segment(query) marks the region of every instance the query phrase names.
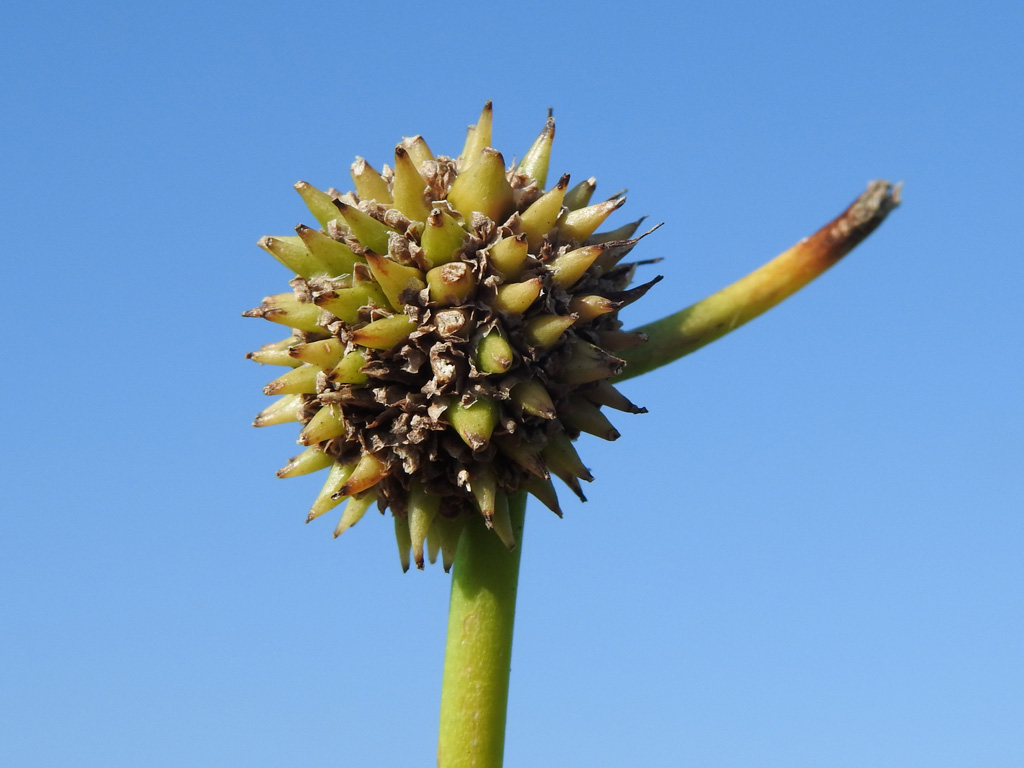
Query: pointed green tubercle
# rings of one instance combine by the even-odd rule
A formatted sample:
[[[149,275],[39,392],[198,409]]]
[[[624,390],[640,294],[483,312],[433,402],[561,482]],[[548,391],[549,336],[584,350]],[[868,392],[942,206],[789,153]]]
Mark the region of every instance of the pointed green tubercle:
[[[410,550],[412,546],[412,538],[410,528],[410,522],[408,518],[395,515],[393,518],[394,522],[395,536],[402,568],[403,572],[408,572],[410,565]]]
[[[305,226],[301,225],[296,228],[297,233],[308,249],[321,263],[327,276],[332,277],[351,273],[356,263],[362,263],[363,259],[355,254],[344,244],[322,233]]]
[[[451,215],[441,207],[433,208],[427,219],[421,238],[421,243],[424,253],[424,258],[430,268],[436,267],[452,261],[456,253],[466,240],[467,232]]]
[[[426,185],[414,162],[405,148],[400,143],[395,150],[395,163],[393,193],[395,207],[411,220],[425,222],[430,213],[431,209],[426,196],[427,190]]]
[[[511,391],[510,396],[513,403],[519,406],[527,414],[550,420],[556,418],[558,414],[547,388],[539,380],[532,379],[518,383]]]
[[[253,427],[261,427],[293,422],[297,422],[304,403],[303,395],[295,394],[283,396],[258,414],[253,423]]]
[[[491,146],[492,138],[492,121],[493,115],[492,102],[488,101],[484,106],[479,119],[475,125],[469,127],[464,147],[459,162],[459,173],[465,173],[479,158],[480,154],[483,149]]]
[[[345,509],[333,534],[336,538],[358,522],[369,508],[376,500],[376,493],[372,489],[359,496],[349,497]],[[339,501],[346,497],[336,494],[331,497]]]
[[[336,198],[320,190],[304,181],[299,181],[293,186],[300,195],[310,211],[323,228],[326,229],[331,221],[339,220],[340,215],[335,204]],[[341,227],[345,227],[343,221]]]
[[[284,266],[299,276],[307,278],[327,274],[328,270],[324,263],[313,254],[298,236],[265,236],[258,241],[258,245],[272,256]]]
[[[351,167],[351,173],[356,193],[360,200],[373,200],[382,204],[391,204],[392,198],[387,183],[380,174],[363,157],[358,157]]]
[[[421,570],[424,568],[424,544],[435,517],[440,507],[441,497],[427,492],[419,482],[414,480],[411,484],[408,502],[408,517],[413,558],[417,568]]]
[[[300,445],[315,445],[345,434],[346,426],[340,407],[329,405],[321,408],[306,425],[300,433],[299,440]]]
[[[322,369],[330,368],[337,364],[344,352],[344,344],[339,338],[332,338],[299,344],[289,347],[288,354],[299,361],[315,365]]]
[[[508,341],[494,328],[479,340],[474,357],[475,363],[480,370],[488,374],[497,374],[504,373],[511,369],[515,361],[514,351]]]
[[[563,203],[570,211],[574,210],[587,206],[596,188],[596,179],[591,177],[577,184],[566,193]]]
[[[472,293],[476,286],[476,280],[469,265],[464,262],[451,262],[432,269],[425,275],[431,301],[443,306],[458,306],[464,304]]]
[[[514,237],[504,238],[498,241],[491,246],[487,253],[489,261],[492,267],[507,279],[514,280],[518,278],[522,272],[527,257],[529,248],[528,238],[524,233]]]
[[[289,460],[288,464],[277,471],[277,476],[281,478],[288,478],[316,472],[329,466],[335,461],[332,457],[315,447],[311,447]]]
[[[340,384],[363,385],[368,381],[368,376],[360,371],[367,361],[365,354],[357,349],[345,355],[332,370],[328,375],[329,380]]]
[[[560,215],[565,194],[568,187],[569,175],[567,174],[561,178],[556,186],[532,203],[521,215],[521,225],[523,233],[527,236],[528,243],[530,248],[536,248],[555,225]]]
[[[391,259],[373,252],[368,252],[366,256],[368,265],[374,277],[386,295],[391,307],[397,310],[406,305],[405,299],[410,293],[414,294],[426,287],[423,273],[418,269],[412,266],[400,264]]]
[[[540,294],[543,284],[541,278],[533,278],[523,282],[505,284],[498,287],[493,305],[496,310],[509,315],[520,316],[536,301]]]
[[[318,366],[304,364],[278,377],[264,387],[264,393],[268,395],[301,394],[316,394],[317,375],[322,371]]]
[[[255,352],[248,353],[246,357],[258,363],[290,367],[295,368],[302,363],[290,355],[289,348],[299,342],[298,338],[293,336],[281,341],[265,345]]]
[[[330,468],[327,479],[312,506],[306,521],[308,523],[334,508],[343,501],[343,497],[334,498],[334,495],[352,473],[355,463],[339,463],[335,462]]]
[[[532,318],[523,326],[523,336],[530,345],[542,349],[548,349],[554,346],[564,332],[575,323],[576,317],[572,315],[564,316],[549,314],[542,314]]]
[[[486,147],[468,169],[460,173],[453,182],[447,197],[448,202],[463,216],[466,222],[471,222],[473,213],[479,212],[496,223],[503,223],[514,210],[514,198],[512,189],[506,176],[504,160],[501,153]]]
[[[351,338],[355,343],[368,348],[384,350],[391,349],[409,337],[417,328],[415,321],[402,313],[371,322],[351,334]]]
[[[486,447],[497,424],[499,411],[497,403],[493,399],[486,397],[478,397],[473,403],[467,406],[456,400],[451,403],[446,411],[449,422],[467,445],[475,451]]]
[[[334,201],[339,213],[361,245],[378,254],[386,254],[388,250],[388,242],[389,234],[396,231],[355,207],[339,201]]]
[[[546,183],[553,140],[555,133],[555,122],[553,117],[549,116],[541,133],[524,156],[518,167],[519,172],[523,173],[536,181],[538,187],[543,189]]]

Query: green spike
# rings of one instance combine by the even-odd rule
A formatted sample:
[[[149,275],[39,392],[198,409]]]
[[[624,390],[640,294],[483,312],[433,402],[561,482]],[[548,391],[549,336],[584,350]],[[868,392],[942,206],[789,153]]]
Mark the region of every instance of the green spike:
[[[349,325],[354,325],[360,322],[359,310],[366,306],[373,306],[381,308],[389,308],[389,302],[380,286],[376,282],[365,281],[357,283],[350,288],[322,292],[314,297],[315,303]]]
[[[527,258],[529,246],[528,239],[524,233],[517,236],[500,240],[490,247],[487,252],[489,262],[492,268],[507,279],[512,280],[517,279],[522,272]]]
[[[364,453],[358,461],[350,476],[337,492],[338,496],[347,496],[354,495],[373,487],[387,475],[387,465],[371,453]]]
[[[650,281],[641,285],[622,291],[613,294],[614,299],[622,304],[622,306],[627,306],[643,297],[651,288],[662,280],[664,276],[658,276]]]
[[[388,236],[395,230],[385,225],[376,219],[353,206],[338,200],[334,202],[340,215],[361,245],[379,254],[385,254],[388,250]]]
[[[579,183],[567,192],[563,201],[563,205],[571,211],[587,206],[596,188],[596,179],[592,177]]]
[[[571,313],[578,315],[580,323],[589,323],[601,316],[621,308],[622,304],[602,296],[594,295],[577,295],[570,300],[569,307]]]
[[[359,350],[354,350],[344,356],[336,366],[328,375],[328,380],[334,383],[357,385],[364,385],[368,380],[368,376],[360,371],[367,361],[365,354]]]
[[[575,316],[563,316],[551,314],[542,314],[532,318],[523,326],[523,336],[530,345],[542,349],[549,349],[554,346],[562,335],[576,320]]]
[[[258,351],[246,353],[246,359],[250,359],[261,364],[266,364],[291,367],[296,367],[302,363],[289,355],[289,347],[295,344],[299,341],[298,337],[293,336],[281,341],[263,345]]]
[[[466,303],[476,286],[476,281],[469,265],[464,262],[451,262],[434,268],[427,272],[426,281],[429,288],[430,300],[442,306],[458,306]]]
[[[634,222],[628,223],[614,230],[602,233],[596,232],[588,238],[587,244],[596,244],[626,240],[632,237],[642,223],[648,217],[644,216]]]
[[[349,498],[345,509],[333,534],[335,539],[358,522],[369,508],[377,499],[376,491],[372,489],[361,495]],[[339,500],[345,497],[336,494],[331,497]]]
[[[417,328],[416,321],[402,313],[374,321],[351,333],[351,340],[355,343],[367,348],[385,350],[391,349],[408,338]]]
[[[609,354],[600,348],[588,342],[578,340],[571,348],[570,356],[564,365],[562,371],[562,380],[571,385],[578,385],[608,378],[620,374],[625,366],[624,361]]]
[[[463,173],[476,162],[482,150],[491,145],[492,137],[492,123],[493,113],[491,101],[487,101],[484,106],[478,122],[467,130],[467,136],[463,151],[459,159],[459,173]]]
[[[625,197],[618,198],[569,212],[559,226],[559,235],[562,240],[574,240],[581,243],[585,242],[604,221],[613,212],[625,203]]]
[[[435,523],[429,528],[427,536],[427,549],[428,559],[431,564],[436,563],[438,553],[440,552],[441,544],[440,527]]]
[[[352,252],[347,245],[304,225],[299,225],[296,229],[299,237],[304,243],[309,251],[325,266],[325,274],[331,277],[335,277],[346,274],[351,274],[356,263],[363,263],[363,259]]]
[[[498,404],[492,399],[487,397],[479,397],[470,405],[464,405],[457,400],[453,400],[447,410],[448,421],[468,446],[475,451],[481,450],[487,446],[498,420],[499,412]]]
[[[395,167],[394,172],[393,195],[395,207],[408,218],[414,221],[424,222],[432,211],[427,201],[427,187],[414,162],[407,150],[400,143],[395,150]]]
[[[495,494],[494,514],[491,520],[491,527],[508,550],[514,550],[516,545],[515,535],[512,526],[509,509],[508,498],[504,492],[498,490]]]
[[[601,254],[605,246],[601,245],[591,245],[569,251],[558,256],[547,263],[548,268],[552,275],[553,281],[560,286],[567,289],[580,280],[594,262]]]
[[[288,464],[277,471],[277,476],[281,478],[288,478],[316,472],[329,466],[334,462],[333,458],[317,448],[311,447],[289,460]]]
[[[595,404],[602,405],[621,411],[629,413],[639,414],[648,412],[646,408],[636,406],[616,389],[607,380],[603,380],[581,392],[582,395]]]
[[[538,187],[543,189],[546,184],[550,156],[555,130],[555,122],[553,117],[549,115],[543,130],[523,158],[518,167],[518,171],[535,180]]]
[[[258,246],[268,252],[279,262],[297,275],[307,278],[314,276],[327,274],[327,267],[310,251],[299,237],[291,236],[264,236],[257,242]]]
[[[316,366],[305,364],[290,371],[275,379],[264,387],[264,393],[268,395],[303,394],[315,394],[317,390],[317,375],[322,371]]]
[[[443,566],[445,573],[449,572],[454,561],[458,543],[464,526],[464,518],[460,516],[451,518],[439,514],[435,520],[440,540]]]
[[[351,474],[355,466],[355,462],[341,463],[336,462],[330,468],[327,479],[314,502],[308,515],[306,522],[308,523],[335,507],[341,502],[342,498],[334,498],[334,495]]]
[[[313,215],[323,228],[327,229],[329,222],[339,219],[339,214],[335,204],[335,198],[304,181],[299,181],[294,186]]]
[[[387,183],[380,174],[362,157],[357,157],[350,170],[354,185],[356,194],[360,200],[373,200],[381,204],[391,204],[392,198]]]
[[[452,183],[447,198],[452,207],[459,212],[467,223],[471,221],[473,212],[479,212],[499,225],[504,222],[514,209],[514,200],[513,191],[506,176],[504,160],[500,152],[485,147],[468,169],[461,172]]]
[[[515,549],[515,538],[512,529],[508,506],[507,496],[498,488],[497,477],[491,465],[479,465],[475,470],[471,471],[470,484],[474,498],[488,528],[492,528],[509,550]]]
[[[412,480],[408,502],[408,518],[413,554],[413,559],[418,569],[422,570],[424,566],[424,543],[441,504],[441,497],[426,492],[421,483]]]
[[[410,565],[410,556],[409,556],[412,540],[409,521],[407,517],[401,517],[393,515],[394,522],[395,536],[403,572],[408,572]]]
[[[414,164],[414,167],[419,171],[422,167],[422,163],[434,160],[434,156],[429,147],[421,135],[417,135],[413,137],[404,137],[400,145],[409,155]]]
[[[340,407],[333,405],[328,405],[321,408],[306,425],[299,434],[299,444],[308,446],[315,445],[345,434],[346,427],[343,415]]]
[[[529,248],[536,248],[555,225],[560,215],[565,194],[568,187],[569,174],[562,176],[557,185],[534,202],[521,214],[521,223],[522,231],[527,237]]]
[[[245,317],[259,317],[292,328],[311,333],[323,333],[323,328],[319,326],[320,310],[315,304],[299,301],[293,293],[284,293],[266,297],[262,306],[241,313]]]
[[[489,333],[478,340],[474,355],[474,361],[478,369],[488,374],[498,374],[507,372],[515,362],[514,353],[509,343],[496,329],[492,329]]]
[[[561,518],[563,514],[557,499],[557,494],[553,484],[550,478],[540,478],[534,475],[529,475],[520,484],[521,489],[525,490],[539,500],[559,517]]]
[[[298,344],[289,347],[288,354],[296,360],[314,365],[325,370],[334,367],[344,354],[344,344],[340,339],[333,337],[328,339]]]
[[[566,426],[579,431],[588,433],[609,441],[613,441],[619,438],[620,434],[614,427],[599,407],[583,397],[578,395],[570,395],[558,411],[558,418]]]
[[[384,292],[392,307],[397,310],[407,304],[403,299],[409,291],[416,293],[426,287],[424,274],[417,268],[400,264],[391,259],[371,251],[366,254],[367,262],[374,277]]]
[[[501,452],[531,473],[545,480],[549,475],[538,449],[517,437],[507,436],[501,436],[493,439]]]
[[[467,232],[455,219],[442,209],[435,207],[428,216],[421,237],[421,245],[424,251],[424,259],[428,266],[432,268],[453,261],[456,253],[466,240]]]
[[[573,488],[573,484],[565,478],[578,478],[590,482],[594,479],[579,457],[570,439],[564,432],[559,431],[549,435],[549,442],[541,453],[549,469]],[[582,496],[578,491],[577,495]]]
[[[554,419],[558,416],[553,402],[547,389],[539,380],[531,379],[519,383],[510,391],[510,399],[526,413],[546,419]]]
[[[523,282],[505,284],[498,287],[496,293],[496,297],[492,305],[495,310],[514,316],[522,316],[539,296],[543,285],[541,278],[533,278]]]
[[[497,491],[497,476],[491,464],[477,464],[470,472],[470,488],[478,508],[484,519],[487,527],[491,528],[494,515],[495,499]]]
[[[551,471],[565,483],[582,502],[586,502],[587,500],[578,479],[574,476],[561,470],[557,470],[552,466]]]
[[[638,240],[634,239],[618,243],[614,242],[605,243],[606,249],[596,261],[593,268],[594,272],[598,275],[603,275],[614,269],[617,265],[633,248]]]
[[[261,427],[298,421],[305,402],[304,398],[298,394],[290,394],[283,396],[258,414],[253,422],[253,427]]]

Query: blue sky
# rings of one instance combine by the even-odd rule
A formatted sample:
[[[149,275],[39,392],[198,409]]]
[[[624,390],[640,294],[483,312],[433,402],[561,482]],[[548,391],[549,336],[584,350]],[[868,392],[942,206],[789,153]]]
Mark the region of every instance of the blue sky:
[[[514,656],[506,764],[513,766],[1018,766],[1024,763],[1024,598],[1020,287],[1024,281],[1019,229],[1024,169],[1024,12],[1019,2],[909,3],[642,4],[603,10],[591,3],[521,2],[503,11],[472,3],[169,3],[31,3],[0,11],[6,42],[0,54],[0,198],[7,294],[0,542],[0,763],[15,766],[141,766],[429,765],[433,760],[449,578],[439,569],[401,574],[388,522],[372,518],[334,542],[328,524],[302,525],[318,479],[273,477],[295,447],[289,427],[250,429],[272,371],[244,361],[243,354],[281,335],[239,313],[283,288],[287,276],[254,242],[308,219],[292,182],[348,188],[348,165],[358,153],[380,167],[402,136],[421,132],[436,151],[456,154],[485,99],[495,100],[495,143],[508,157],[526,150],[551,106],[559,123],[551,172],[598,177],[598,193],[629,187],[628,214],[667,223],[641,246],[666,279],[625,317],[638,325],[679,309],[746,273],[839,213],[874,178],[905,179],[905,203],[864,245],[806,291],[716,345],[623,387],[650,415],[618,417],[619,442],[581,441],[580,451],[596,477],[585,506],[566,499],[564,521],[534,507],[528,514]]]

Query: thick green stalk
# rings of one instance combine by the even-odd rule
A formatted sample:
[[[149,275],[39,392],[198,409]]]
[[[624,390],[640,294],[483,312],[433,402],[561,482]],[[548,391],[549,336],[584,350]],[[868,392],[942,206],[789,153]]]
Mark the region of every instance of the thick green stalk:
[[[677,313],[635,330],[647,334],[647,343],[617,354],[627,361],[626,371],[617,379],[622,380],[642,374],[680,358],[725,335],[771,308],[813,280],[838,261],[871,233],[900,202],[900,187],[876,180],[846,211],[813,235],[803,240],[752,273],[720,291]]]
[[[474,517],[466,525],[459,542],[454,563],[441,707],[438,758],[438,768],[501,768],[503,755],[513,627],[526,497],[524,492],[509,498],[509,509],[517,547],[510,553],[495,533],[485,527],[483,519]]]

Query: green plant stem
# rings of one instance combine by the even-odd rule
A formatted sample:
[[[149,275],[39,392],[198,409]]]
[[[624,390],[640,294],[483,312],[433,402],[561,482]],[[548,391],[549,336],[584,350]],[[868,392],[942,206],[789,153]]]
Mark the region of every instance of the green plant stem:
[[[525,492],[509,498],[509,511],[518,546],[510,553],[495,533],[485,527],[482,518],[473,517],[466,525],[459,541],[454,563],[442,693],[438,755],[438,768],[501,768],[503,755],[513,627],[526,499]]]
[[[619,354],[627,363],[625,372],[618,377],[619,381],[637,376],[676,360],[727,334],[771,308],[813,280],[837,262],[872,232],[900,202],[900,187],[876,180],[839,217],[755,271],[724,289],[681,311],[635,330],[648,335],[648,342]]]

